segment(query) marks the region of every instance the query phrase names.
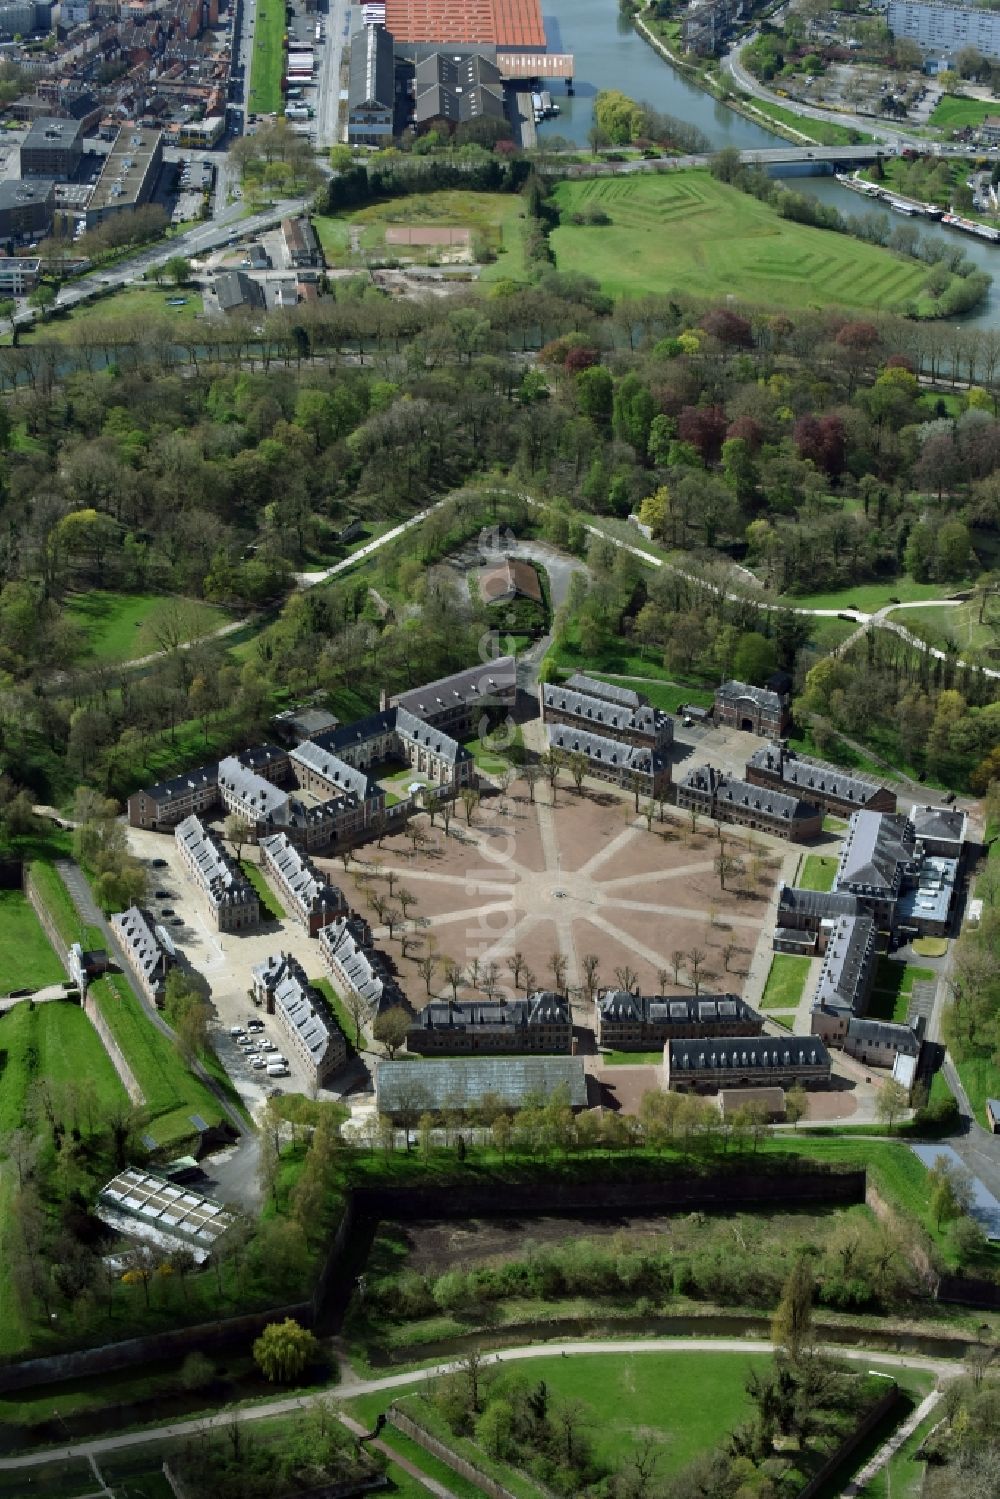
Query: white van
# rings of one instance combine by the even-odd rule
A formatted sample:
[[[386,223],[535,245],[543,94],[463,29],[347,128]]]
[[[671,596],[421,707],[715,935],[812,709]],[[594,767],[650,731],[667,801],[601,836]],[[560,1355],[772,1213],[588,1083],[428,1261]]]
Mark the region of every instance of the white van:
[[[286,1063],[282,1061],[269,1061],[267,1065],[267,1075],[274,1077],[281,1077],[289,1075],[289,1069]]]

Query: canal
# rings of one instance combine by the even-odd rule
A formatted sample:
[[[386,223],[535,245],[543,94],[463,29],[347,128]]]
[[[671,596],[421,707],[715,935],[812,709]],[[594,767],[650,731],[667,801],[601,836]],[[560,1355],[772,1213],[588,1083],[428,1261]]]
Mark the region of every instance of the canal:
[[[544,129],[551,135],[558,134],[577,144],[585,144],[593,119],[593,100],[601,89],[617,89],[700,128],[716,150],[729,145],[745,150],[787,144],[782,138],[724,105],[686,79],[657,53],[622,15],[615,0],[541,0],[550,51],[573,52],[575,59],[575,93],[570,97],[562,85],[553,85],[553,97],[560,107],[560,116]],[[974,313],[962,316],[963,327],[1000,328],[1000,248],[949,228],[919,221],[920,234],[934,234],[960,245],[966,257],[995,278],[988,300]],[[828,177],[797,177],[788,184],[837,207],[845,216],[863,214],[872,210],[863,200]]]

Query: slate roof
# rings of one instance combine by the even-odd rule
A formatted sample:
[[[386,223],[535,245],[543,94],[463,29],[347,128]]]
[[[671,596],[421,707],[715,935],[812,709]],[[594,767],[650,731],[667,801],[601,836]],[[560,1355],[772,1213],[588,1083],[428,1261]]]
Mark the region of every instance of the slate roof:
[[[564,996],[548,991],[536,991],[528,999],[508,1001],[470,1001],[450,1004],[436,1000],[425,1006],[415,1019],[414,1026],[424,1030],[447,1029],[454,1030],[501,1031],[541,1024],[571,1024],[571,1018],[568,1003]]]
[[[915,857],[907,820],[899,814],[860,811],[852,815],[841,853],[834,888],[844,885],[862,886],[867,890],[892,894],[898,891],[903,867]]]
[[[663,755],[647,746],[635,746],[570,725],[546,724],[546,732],[549,745],[567,754],[582,753],[589,759],[616,769],[626,769],[641,774],[651,775],[668,763]]]
[[[516,668],[513,656],[505,656],[476,666],[394,696],[391,700],[391,706],[404,708],[418,718],[432,721],[435,716],[446,711],[457,702],[470,703],[494,703],[512,696],[516,688]]]
[[[759,1016],[743,999],[731,994],[691,996],[673,995],[639,995],[618,989],[604,991],[598,996],[597,1003],[603,1019],[620,1021],[628,1020],[683,1024],[709,1024],[739,1020],[760,1020]]]
[[[819,808],[806,800],[730,777],[706,765],[689,771],[679,783],[680,787],[713,794],[717,803],[724,807],[728,806],[760,811],[772,817],[790,821],[820,817]]]
[[[133,957],[138,967],[149,980],[159,973],[165,976],[168,966],[168,959],[174,956],[173,943],[162,928],[155,926],[150,918],[135,905],[125,911],[113,914],[109,920],[122,945]]]
[[[382,25],[367,25],[362,33],[355,33],[351,43],[348,96],[351,110],[372,107],[392,110],[394,104],[395,88],[393,36]]]
[[[215,289],[221,311],[228,311],[242,307],[258,308],[263,309],[265,305],[265,296],[261,286],[243,272],[238,270],[216,272],[215,281]]]
[[[331,737],[344,734],[340,727],[319,735],[313,740],[306,740],[290,752],[289,759],[294,765],[299,765],[320,775],[345,792],[365,801],[378,790],[366,772],[349,765],[334,754],[326,745]]]
[[[716,697],[718,701],[735,704],[741,699],[749,699],[761,707],[773,711],[780,711],[783,705],[781,697],[775,691],[730,679],[716,690]]]
[[[253,966],[251,971],[256,984],[273,997],[275,1009],[289,1031],[295,1032],[304,1043],[317,1069],[321,1069],[328,1052],[332,1049],[339,1053],[346,1045],[340,1027],[327,1009],[323,1000],[309,984],[303,969],[291,954],[280,953],[270,955],[261,963]]]
[[[329,955],[352,988],[366,1001],[371,1019],[398,1005],[412,1015],[410,1003],[387,968],[384,957],[372,946],[366,926],[355,917],[341,916],[320,930],[318,940],[321,947]]]
[[[437,1059],[379,1061],[376,1072],[376,1098],[379,1111],[392,1113],[414,1107],[441,1108],[445,1106],[474,1107],[490,1094],[511,1105],[520,1105],[533,1096],[549,1100],[557,1088],[566,1087],[571,1107],[581,1108],[587,1105],[587,1087],[583,1057],[511,1056]]]
[[[891,1046],[904,1055],[917,1056],[921,1049],[921,1041],[910,1026],[861,1017],[852,1017],[848,1024],[848,1036],[856,1040],[882,1046]]]
[[[690,1070],[712,1070],[724,1074],[730,1071],[752,1069],[764,1076],[771,1067],[776,1069],[792,1066],[830,1066],[830,1058],[826,1047],[819,1038],[811,1036],[714,1037],[668,1041],[671,1076]]]
[[[627,709],[634,710],[643,704],[644,700],[637,691],[602,681],[583,673],[573,673],[564,684],[568,690],[587,696],[601,699]]]
[[[838,917],[829,938],[812,1007],[838,1011],[858,1009],[867,998],[868,982],[874,957],[874,924],[870,917],[860,915]]]
[[[283,832],[260,839],[259,846],[262,854],[266,853],[286,886],[297,898],[307,911],[316,911],[324,905],[332,912],[345,909],[346,901],[340,889],[330,883]]]
[[[753,753],[747,763],[749,767],[780,774],[784,784],[806,795],[811,791],[825,794],[863,807],[882,787],[882,783],[871,777],[847,773],[821,761],[799,755],[774,743],[766,743]]]
[[[779,889],[777,916],[779,926],[783,916],[794,913],[803,917],[820,921],[859,914],[862,908],[857,897],[847,892],[819,891],[782,884]]]
[[[247,766],[234,756],[229,756],[220,761],[218,771],[220,789],[235,795],[251,807],[254,815],[262,821],[274,816],[283,811],[288,801],[287,793]]]
[[[239,905],[257,901],[256,893],[250,883],[225,852],[220,842],[204,826],[198,817],[191,815],[178,824],[175,833],[176,842],[187,849],[202,885],[216,904]]]
[[[593,732],[613,736],[637,732],[651,734],[666,724],[673,725],[669,715],[646,704],[627,706],[588,692],[574,690],[567,685],[545,682],[542,686],[542,702],[545,709],[566,713],[588,721],[593,727]]]
[[[179,796],[185,795],[193,789],[206,789],[218,786],[218,762],[185,772],[143,789],[142,793],[157,803],[168,803]]]
[[[966,814],[960,810],[930,806],[913,805],[909,815],[909,820],[914,832],[915,838],[948,841],[960,844],[965,840],[967,821]]]

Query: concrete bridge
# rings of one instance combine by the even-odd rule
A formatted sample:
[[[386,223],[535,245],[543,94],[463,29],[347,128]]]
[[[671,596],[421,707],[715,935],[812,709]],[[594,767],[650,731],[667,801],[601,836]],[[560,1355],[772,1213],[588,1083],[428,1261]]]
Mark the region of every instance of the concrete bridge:
[[[740,159],[743,164],[765,167],[814,162],[819,166],[827,163],[836,170],[843,167],[865,165],[881,157],[896,154],[894,148],[888,147],[883,143],[873,143],[835,147],[821,146],[798,146],[788,145],[775,148],[740,151]]]

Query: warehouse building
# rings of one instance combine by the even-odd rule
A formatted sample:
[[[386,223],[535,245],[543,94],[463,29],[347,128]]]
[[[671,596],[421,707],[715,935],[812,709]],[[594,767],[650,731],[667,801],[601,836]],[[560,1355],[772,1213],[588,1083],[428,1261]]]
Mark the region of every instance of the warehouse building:
[[[384,25],[367,25],[352,38],[348,87],[348,143],[355,146],[382,147],[390,145],[393,137],[395,104],[395,61],[393,37]]]
[[[163,159],[163,136],[161,131],[140,126],[133,123],[126,123],[120,129],[102,170],[86,211],[87,228],[93,228],[117,213],[133,211],[149,202],[155,189]]]

